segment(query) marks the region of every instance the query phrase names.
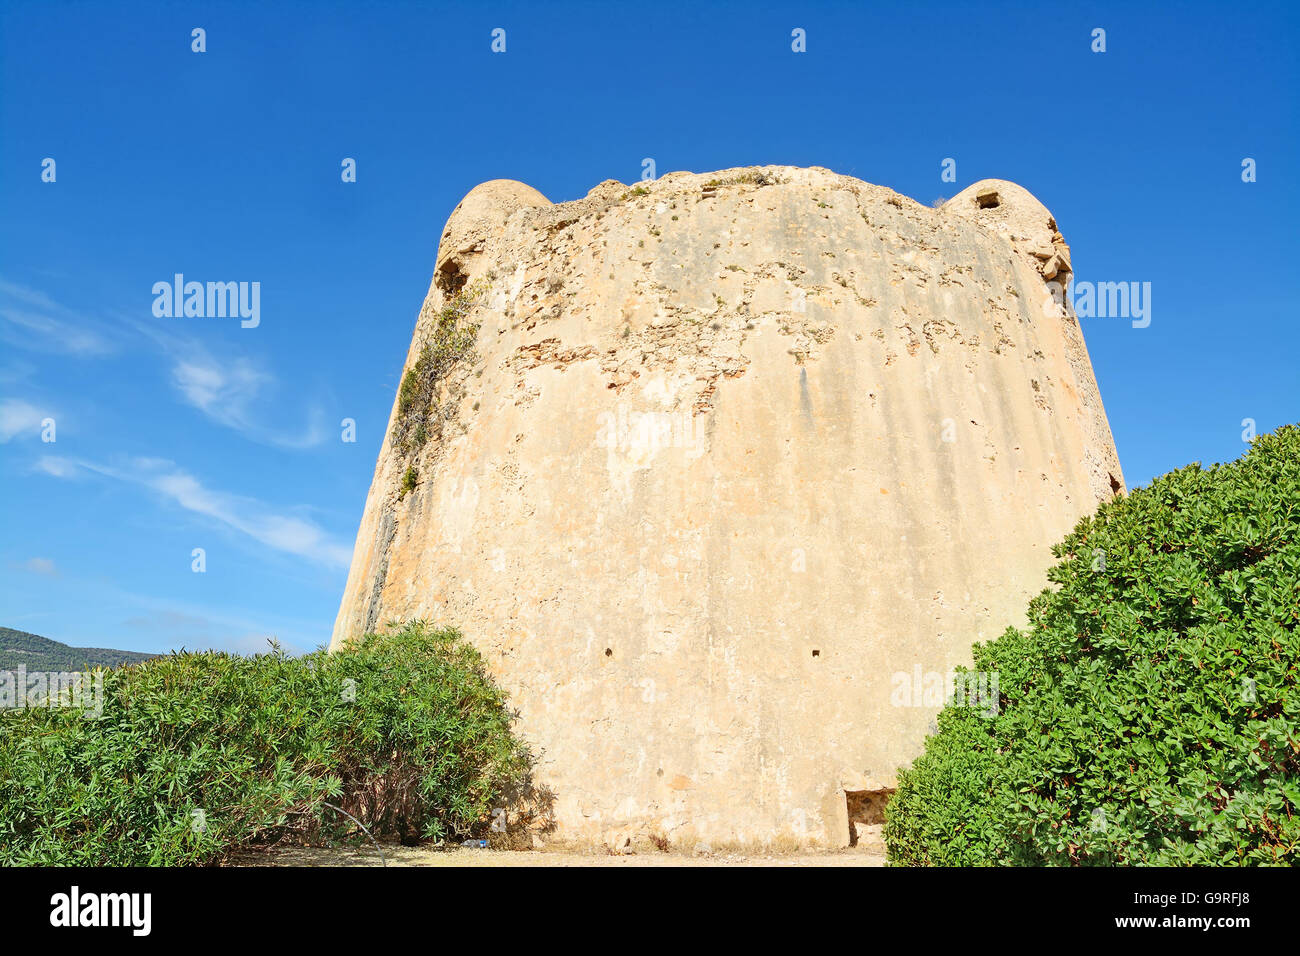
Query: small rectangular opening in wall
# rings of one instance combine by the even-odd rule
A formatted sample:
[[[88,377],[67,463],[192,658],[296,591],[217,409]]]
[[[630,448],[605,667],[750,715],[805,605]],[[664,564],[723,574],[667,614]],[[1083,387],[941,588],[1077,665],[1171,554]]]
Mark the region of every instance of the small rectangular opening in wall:
[[[881,831],[884,821],[885,807],[895,791],[883,788],[876,790],[845,791],[849,829],[849,846],[857,846],[861,843],[879,844],[882,840]]]

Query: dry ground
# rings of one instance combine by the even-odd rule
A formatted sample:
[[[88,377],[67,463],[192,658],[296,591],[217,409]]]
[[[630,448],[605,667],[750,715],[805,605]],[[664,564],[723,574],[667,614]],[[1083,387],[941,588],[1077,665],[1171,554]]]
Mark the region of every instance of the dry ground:
[[[424,867],[500,866],[505,867],[575,867],[598,866],[631,867],[724,866],[831,867],[884,866],[884,855],[869,848],[778,853],[718,852],[702,855],[651,850],[622,856],[589,850],[551,849],[525,851],[457,848],[443,849],[426,846],[406,847],[399,844],[380,844],[387,866]],[[374,846],[362,847],[329,848],[299,847],[244,851],[229,862],[237,866],[383,866]]]

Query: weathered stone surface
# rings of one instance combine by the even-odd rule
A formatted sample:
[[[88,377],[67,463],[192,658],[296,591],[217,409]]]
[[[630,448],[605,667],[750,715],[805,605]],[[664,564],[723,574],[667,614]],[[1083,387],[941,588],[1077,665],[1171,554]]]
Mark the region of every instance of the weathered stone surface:
[[[919,749],[940,701],[916,692],[1022,616],[1027,599],[1044,585],[1051,545],[1082,515],[1122,488],[1122,477],[1077,320],[1048,296],[1041,265],[1070,266],[1052,215],[1022,187],[991,179],[968,188],[938,210],[826,169],[765,168],[696,175],[678,172],[634,187],[604,182],[582,200],[555,205],[523,184],[498,181],[475,188],[450,217],[408,359],[410,368],[456,290],[489,286],[464,319],[480,325],[473,353],[457,363],[435,392],[448,417],[439,437],[405,451],[390,438],[381,449],[333,642],[415,616],[462,627],[520,709],[520,728],[541,753],[540,780],[554,789],[559,835],[598,842],[608,833],[653,832],[677,843],[783,840],[847,844],[846,791],[887,791]]]
[[[602,842],[607,852],[616,855],[629,855],[635,853],[637,849],[637,842],[644,839],[645,824],[627,824],[613,829],[605,834]]]

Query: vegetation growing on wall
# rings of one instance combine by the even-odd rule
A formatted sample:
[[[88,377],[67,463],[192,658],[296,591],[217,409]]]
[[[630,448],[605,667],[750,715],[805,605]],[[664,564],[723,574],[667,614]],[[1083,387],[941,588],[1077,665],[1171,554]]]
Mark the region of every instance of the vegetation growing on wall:
[[[760,169],[751,169],[733,176],[724,178],[716,178],[708,181],[705,185],[704,189],[712,189],[720,186],[731,185],[754,185],[763,186],[777,184],[782,182],[779,176]]]
[[[209,863],[248,843],[294,836],[340,838],[354,825],[327,803],[352,814],[377,835],[392,834],[414,839],[487,835],[492,811],[526,795],[530,757],[511,732],[512,716],[476,651],[455,632],[416,622],[390,635],[367,637],[348,649],[293,658],[278,652],[246,658],[213,652],[175,654],[103,673],[103,716],[97,720],[74,708],[0,710],[0,865],[165,865]]]
[[[399,390],[398,409],[392,437],[400,453],[404,455],[419,448],[431,437],[440,437],[442,426],[453,410],[454,402],[440,401],[440,389],[452,368],[472,354],[480,326],[468,318],[472,308],[488,290],[486,282],[479,281],[460,289],[437,315],[414,363],[404,374]]]
[[[974,650],[974,670],[998,674],[1001,698],[998,714],[950,704],[938,717],[938,731],[911,769],[900,774],[899,789],[887,812],[885,838],[894,864],[1213,865],[1300,863],[1300,467],[1300,427],[1287,426],[1257,439],[1243,459],[1205,469],[1194,463],[1100,507],[1053,550],[1059,560],[1048,576],[1055,585],[1030,602],[1028,631],[1013,629]]]
[[[401,487],[399,493],[399,498],[403,498],[407,494],[414,490],[418,481],[418,473],[414,466],[408,466],[403,476]]]

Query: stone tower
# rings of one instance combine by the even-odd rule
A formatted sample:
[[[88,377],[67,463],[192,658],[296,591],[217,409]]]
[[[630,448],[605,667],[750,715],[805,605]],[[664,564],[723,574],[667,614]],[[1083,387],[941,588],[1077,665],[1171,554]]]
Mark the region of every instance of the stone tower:
[[[1048,209],[1015,183],[984,180],[937,208],[821,168],[762,167],[701,174],[673,173],[632,187],[606,181],[578,201],[555,204],[521,182],[489,181],[469,193],[448,219],[364,512],[332,646],[392,621],[422,618],[459,627],[478,648],[522,715],[519,728],[541,755],[538,777],[555,791],[559,832],[590,840],[615,827],[639,827],[673,841],[847,843],[865,797],[894,787],[896,770],[916,756],[941,701],[934,691],[953,665],[969,662],[970,645],[1022,622],[1027,599],[1043,587],[1053,542],[1124,485],[1078,321],[1047,284],[1069,275],[1070,254]]]

